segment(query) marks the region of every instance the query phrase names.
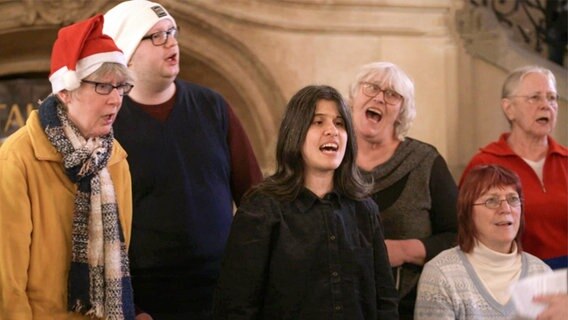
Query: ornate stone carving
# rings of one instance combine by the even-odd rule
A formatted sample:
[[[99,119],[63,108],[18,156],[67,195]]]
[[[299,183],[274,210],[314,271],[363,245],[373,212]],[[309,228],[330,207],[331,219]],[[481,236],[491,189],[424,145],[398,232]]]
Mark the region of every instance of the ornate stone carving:
[[[473,56],[478,57],[505,70],[512,70],[522,65],[538,64],[549,69],[555,74],[557,81],[557,88],[560,95],[563,99],[567,96],[567,92],[566,88],[568,88],[565,68],[547,59],[531,48],[528,44],[518,40],[518,36],[515,35],[515,29],[504,27],[494,12],[488,8],[481,6],[467,6],[456,12],[456,22],[457,30],[463,40],[464,46],[468,53]]]
[[[52,24],[64,25],[87,18],[99,12],[104,12],[102,10],[109,0],[99,0],[95,1],[89,0],[52,0],[48,1],[38,0],[23,0],[22,2],[24,15],[21,16],[23,25],[32,25],[37,23],[40,21]]]

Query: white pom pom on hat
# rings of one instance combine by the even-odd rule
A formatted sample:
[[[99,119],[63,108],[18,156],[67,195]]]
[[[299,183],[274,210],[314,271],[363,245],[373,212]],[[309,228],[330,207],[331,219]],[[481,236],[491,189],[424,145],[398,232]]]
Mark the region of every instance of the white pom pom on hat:
[[[91,18],[65,27],[59,30],[57,38],[52,48],[51,63],[51,69],[49,80],[52,86],[52,92],[57,93],[63,90],[73,90],[78,89],[83,79],[95,71],[105,62],[112,62],[121,64],[126,66],[126,60],[124,55],[121,50],[117,47],[112,38],[102,33],[104,21],[104,17],[100,14]]]
[[[164,7],[157,3],[144,0],[131,0],[122,2],[111,9],[104,15],[105,19],[105,23],[103,29],[103,33],[113,38],[117,45],[124,53],[127,61],[129,61],[141,40],[152,27],[161,20],[170,19],[176,27],[177,26],[175,20],[167,11]]]

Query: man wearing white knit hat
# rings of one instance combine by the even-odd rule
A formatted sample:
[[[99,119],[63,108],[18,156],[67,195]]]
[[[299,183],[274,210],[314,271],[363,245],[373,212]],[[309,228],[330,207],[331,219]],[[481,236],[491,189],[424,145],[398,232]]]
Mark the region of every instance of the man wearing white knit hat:
[[[136,305],[157,320],[170,319],[211,319],[211,303],[229,230],[231,225],[233,204],[238,205],[243,194],[262,177],[249,141],[240,123],[223,97],[210,89],[178,79],[180,50],[177,38],[179,30],[175,20],[165,8],[157,3],[141,0],[121,2],[105,14],[104,33],[112,37],[124,53],[134,80],[134,88],[125,99],[114,126],[115,135],[127,152],[133,180],[134,217],[130,251],[132,280]]]

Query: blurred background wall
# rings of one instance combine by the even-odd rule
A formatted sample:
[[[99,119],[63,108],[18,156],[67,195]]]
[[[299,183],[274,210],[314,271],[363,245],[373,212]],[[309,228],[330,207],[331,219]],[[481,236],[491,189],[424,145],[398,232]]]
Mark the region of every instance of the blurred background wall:
[[[402,67],[415,81],[418,115],[409,134],[414,137],[434,145],[445,157],[456,180],[476,149],[498,138],[509,127],[499,107],[501,85],[508,72],[521,65],[536,64],[550,68],[556,75],[561,98],[557,128],[553,135],[564,145],[568,145],[567,113],[568,75],[566,64],[566,33],[558,35],[566,28],[566,0],[558,0],[289,0],[161,0],[161,4],[174,16],[181,30],[178,41],[181,49],[181,78],[211,87],[225,96],[243,123],[265,174],[271,173],[274,167],[274,150],[277,130],[286,101],[300,88],[309,84],[327,84],[335,87],[347,97],[348,87],[360,66],[373,61],[390,61]],[[28,113],[50,92],[48,77],[51,47],[60,27],[107,10],[119,2],[107,0],[92,1],[0,0],[0,99],[0,141],[23,125]]]

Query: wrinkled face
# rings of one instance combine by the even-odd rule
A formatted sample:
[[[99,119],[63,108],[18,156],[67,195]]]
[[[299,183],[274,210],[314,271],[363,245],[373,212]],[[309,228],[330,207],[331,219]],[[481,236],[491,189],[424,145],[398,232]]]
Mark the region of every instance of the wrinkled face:
[[[104,95],[100,94],[95,91],[95,85],[88,83],[82,83],[80,87],[72,92],[63,91],[57,94],[60,98],[67,106],[69,119],[77,126],[83,137],[88,138],[103,136],[109,133],[115,120],[122,103],[122,98],[117,89],[113,89],[108,95]],[[125,83],[125,79],[119,77],[114,75],[108,75],[97,80],[97,82],[112,84],[114,86]]]
[[[535,72],[525,76],[514,93],[512,97],[503,99],[502,106],[507,117],[512,123],[512,130],[517,130],[528,136],[539,137],[543,137],[551,133],[555,126],[558,106],[557,102],[552,103],[545,98],[555,97],[557,93],[555,87],[544,74]]]
[[[165,44],[157,46],[154,45],[150,39],[141,40],[140,44],[135,51],[129,63],[129,68],[132,72],[136,83],[139,81],[151,82],[163,80],[166,81],[173,81],[179,72],[179,47],[176,38],[171,35],[169,35]],[[151,35],[157,32],[170,30],[175,27],[174,23],[169,19],[164,19],[155,24],[146,34],[145,36]]]
[[[399,116],[403,102],[401,97],[394,89],[381,86],[378,81],[371,79],[360,84],[358,90],[352,100],[352,117],[357,136],[372,143],[377,143],[395,137],[395,124]]]
[[[477,199],[473,208],[473,220],[477,234],[477,240],[492,250],[503,253],[510,253],[513,242],[519,230],[521,214],[521,203],[515,206],[508,203],[514,201],[515,197],[520,197],[513,186],[506,186],[498,188],[494,187],[489,190]],[[499,203],[497,208],[489,208],[484,204],[489,200],[489,203]]]
[[[337,104],[333,101],[325,100],[321,100],[317,102],[314,116],[311,124],[307,132],[306,138],[302,147],[302,155],[305,167],[305,175],[311,174],[330,173],[333,175],[334,171],[339,167],[344,157],[348,138],[343,119],[339,113]]]

